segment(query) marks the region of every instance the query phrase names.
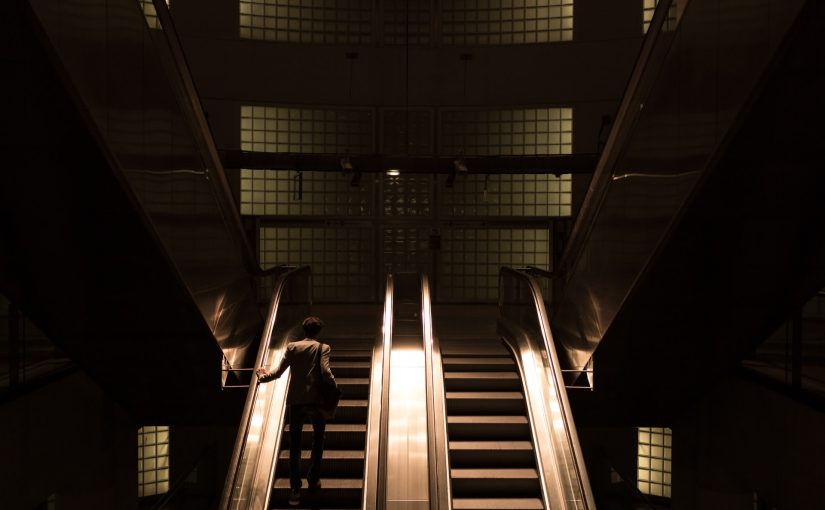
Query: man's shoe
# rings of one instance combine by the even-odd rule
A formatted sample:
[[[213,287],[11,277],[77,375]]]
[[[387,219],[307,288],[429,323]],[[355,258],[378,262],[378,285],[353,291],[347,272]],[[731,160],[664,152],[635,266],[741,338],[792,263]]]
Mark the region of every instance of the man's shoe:
[[[321,481],[320,480],[313,482],[309,482],[308,487],[308,491],[311,493],[317,493],[321,488]]]
[[[296,506],[301,503],[300,502],[300,489],[290,489],[288,503],[292,506]]]

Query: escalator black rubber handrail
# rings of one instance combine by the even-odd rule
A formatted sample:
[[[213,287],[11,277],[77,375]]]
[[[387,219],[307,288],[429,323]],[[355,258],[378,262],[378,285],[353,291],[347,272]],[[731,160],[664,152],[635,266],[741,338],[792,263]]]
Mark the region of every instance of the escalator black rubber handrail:
[[[567,425],[571,425],[574,423],[562,373],[552,336],[548,318],[540,288],[534,277],[525,272],[507,267],[501,267],[500,276],[502,280],[508,275],[524,281],[530,290],[544,348],[555,378],[555,389],[558,400]],[[574,452],[577,473],[581,491],[587,509],[592,509],[596,508],[576,430],[574,426],[566,427],[567,440]],[[503,297],[504,293],[499,291],[499,309],[503,310]]]
[[[239,214],[239,209],[230,187],[209,126],[188,64],[166,0],[152,0],[154,6],[174,62],[175,72],[169,77],[177,82],[187,100],[187,104],[182,106],[189,115],[195,137],[206,166],[207,177],[215,192],[225,223],[230,229],[241,252],[241,256],[246,268],[252,276],[261,274],[260,265],[250,243]]]
[[[240,462],[244,449],[252,417],[252,410],[254,405],[259,384],[257,377],[252,376],[241,420],[241,427],[244,433],[238,433],[231,459],[226,481],[221,499],[220,509],[228,509]],[[274,287],[269,308],[256,358],[255,367],[265,366],[270,345],[271,337],[277,317],[281,297],[289,279],[306,273],[311,278],[311,270],[309,266],[299,266],[280,275]],[[308,290],[311,291],[311,283]],[[283,430],[282,426],[277,430]]]
[[[582,204],[575,221],[558,266],[562,272],[569,273],[593,225],[605,198],[612,174],[613,167],[623,149],[628,136],[641,110],[635,103],[643,75],[648,71],[648,65],[668,15],[668,11],[675,0],[660,0],[656,6],[652,20],[646,33],[637,59],[625,90],[614,121]],[[683,0],[686,4],[691,0]]]
[[[428,275],[422,274],[421,279],[421,316],[424,346],[427,395],[427,404],[430,506],[430,510],[452,510],[452,500],[450,480],[449,446],[447,432],[446,393],[439,341],[433,332],[431,298]]]

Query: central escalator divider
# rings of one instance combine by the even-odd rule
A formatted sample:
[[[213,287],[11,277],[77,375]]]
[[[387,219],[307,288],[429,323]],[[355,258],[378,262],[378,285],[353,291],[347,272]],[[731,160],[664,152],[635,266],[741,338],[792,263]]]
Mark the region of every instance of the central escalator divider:
[[[312,435],[312,424],[304,424],[302,435],[302,457],[301,470],[303,481],[301,502],[298,508],[328,508],[332,509],[361,508],[364,474],[365,452],[369,391],[373,339],[323,339],[331,346],[330,367],[343,394],[334,419],[327,421],[322,470],[321,489],[315,494],[308,493],[305,478],[309,463]],[[289,475],[289,420],[287,415],[276,470],[276,479],[269,508],[295,508],[288,505]]]
[[[499,340],[477,341],[440,338],[445,384],[451,483],[454,510],[524,509],[537,510],[544,508],[530,425],[519,371],[510,351]]]

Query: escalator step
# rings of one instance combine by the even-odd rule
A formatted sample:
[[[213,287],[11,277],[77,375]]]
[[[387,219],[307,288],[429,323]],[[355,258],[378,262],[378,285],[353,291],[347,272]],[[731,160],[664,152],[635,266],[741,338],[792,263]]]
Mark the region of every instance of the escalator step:
[[[454,498],[452,506],[454,510],[543,510],[543,505],[540,499],[530,498],[511,498],[507,499],[489,498],[476,499],[464,498]]]
[[[366,424],[347,424],[327,423],[325,430],[327,434],[338,432],[346,433],[355,432],[366,433]],[[302,429],[304,433],[311,432],[313,428],[312,424],[308,423],[304,423]],[[290,432],[290,425],[286,424],[283,432]]]
[[[520,391],[522,387],[518,373],[514,371],[466,372],[457,372],[447,372],[444,374],[445,380],[445,386],[448,391],[483,391],[487,390],[504,391],[510,390],[515,391]]]
[[[467,414],[483,410],[492,414],[522,414],[526,412],[525,401],[523,395],[519,392],[504,392],[497,391],[493,392],[446,392],[446,405],[448,414]]]
[[[448,416],[448,435],[451,440],[478,441],[501,440],[528,440],[530,436],[530,427],[526,416]]]
[[[537,471],[533,469],[507,469],[497,468],[495,469],[451,469],[452,487],[453,494],[459,497],[471,496],[492,497],[500,497],[504,496],[521,497],[534,495],[541,490]]]
[[[443,357],[442,361],[445,371],[452,371],[456,370],[463,371],[483,371],[487,372],[494,371],[501,371],[508,368],[515,370],[515,363],[513,359],[509,357]]]
[[[363,460],[365,457],[365,452],[362,450],[325,450],[323,456],[323,460],[332,459],[358,459]],[[311,450],[302,450],[301,455],[301,459],[309,459],[311,454]],[[279,457],[281,459],[289,459],[289,452],[285,450],[281,450]]]
[[[322,490],[326,489],[333,490],[362,489],[363,483],[363,479],[344,479],[324,478],[321,480]],[[285,478],[276,479],[274,489],[290,489],[289,480]]]
[[[497,343],[471,343],[464,342],[460,343],[450,343],[445,345],[441,345],[442,356],[482,357],[493,356],[509,356],[509,352],[503,344]]]
[[[460,468],[497,468],[514,467],[535,468],[535,460],[532,443],[528,441],[450,441],[449,447],[451,467]]]

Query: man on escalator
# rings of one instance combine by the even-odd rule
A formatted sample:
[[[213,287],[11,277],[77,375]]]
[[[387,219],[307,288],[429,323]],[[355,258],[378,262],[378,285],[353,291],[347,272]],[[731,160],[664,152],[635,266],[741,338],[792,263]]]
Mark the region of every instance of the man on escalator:
[[[328,384],[335,386],[335,380],[329,366],[330,346],[317,341],[317,337],[324,324],[320,318],[312,316],[307,318],[302,322],[305,338],[289,343],[278,367],[270,372],[263,368],[256,369],[256,373],[262,383],[276,379],[282,375],[288,366],[292,368],[287,395],[287,403],[289,407],[290,441],[290,484],[289,505],[298,505],[300,501],[300,491],[302,484],[300,469],[301,451],[301,437],[303,425],[307,420],[311,421],[313,428],[311,459],[307,476],[309,492],[315,492],[320,488],[321,464],[323,454],[326,420],[321,408],[322,404],[321,389],[322,379]]]

